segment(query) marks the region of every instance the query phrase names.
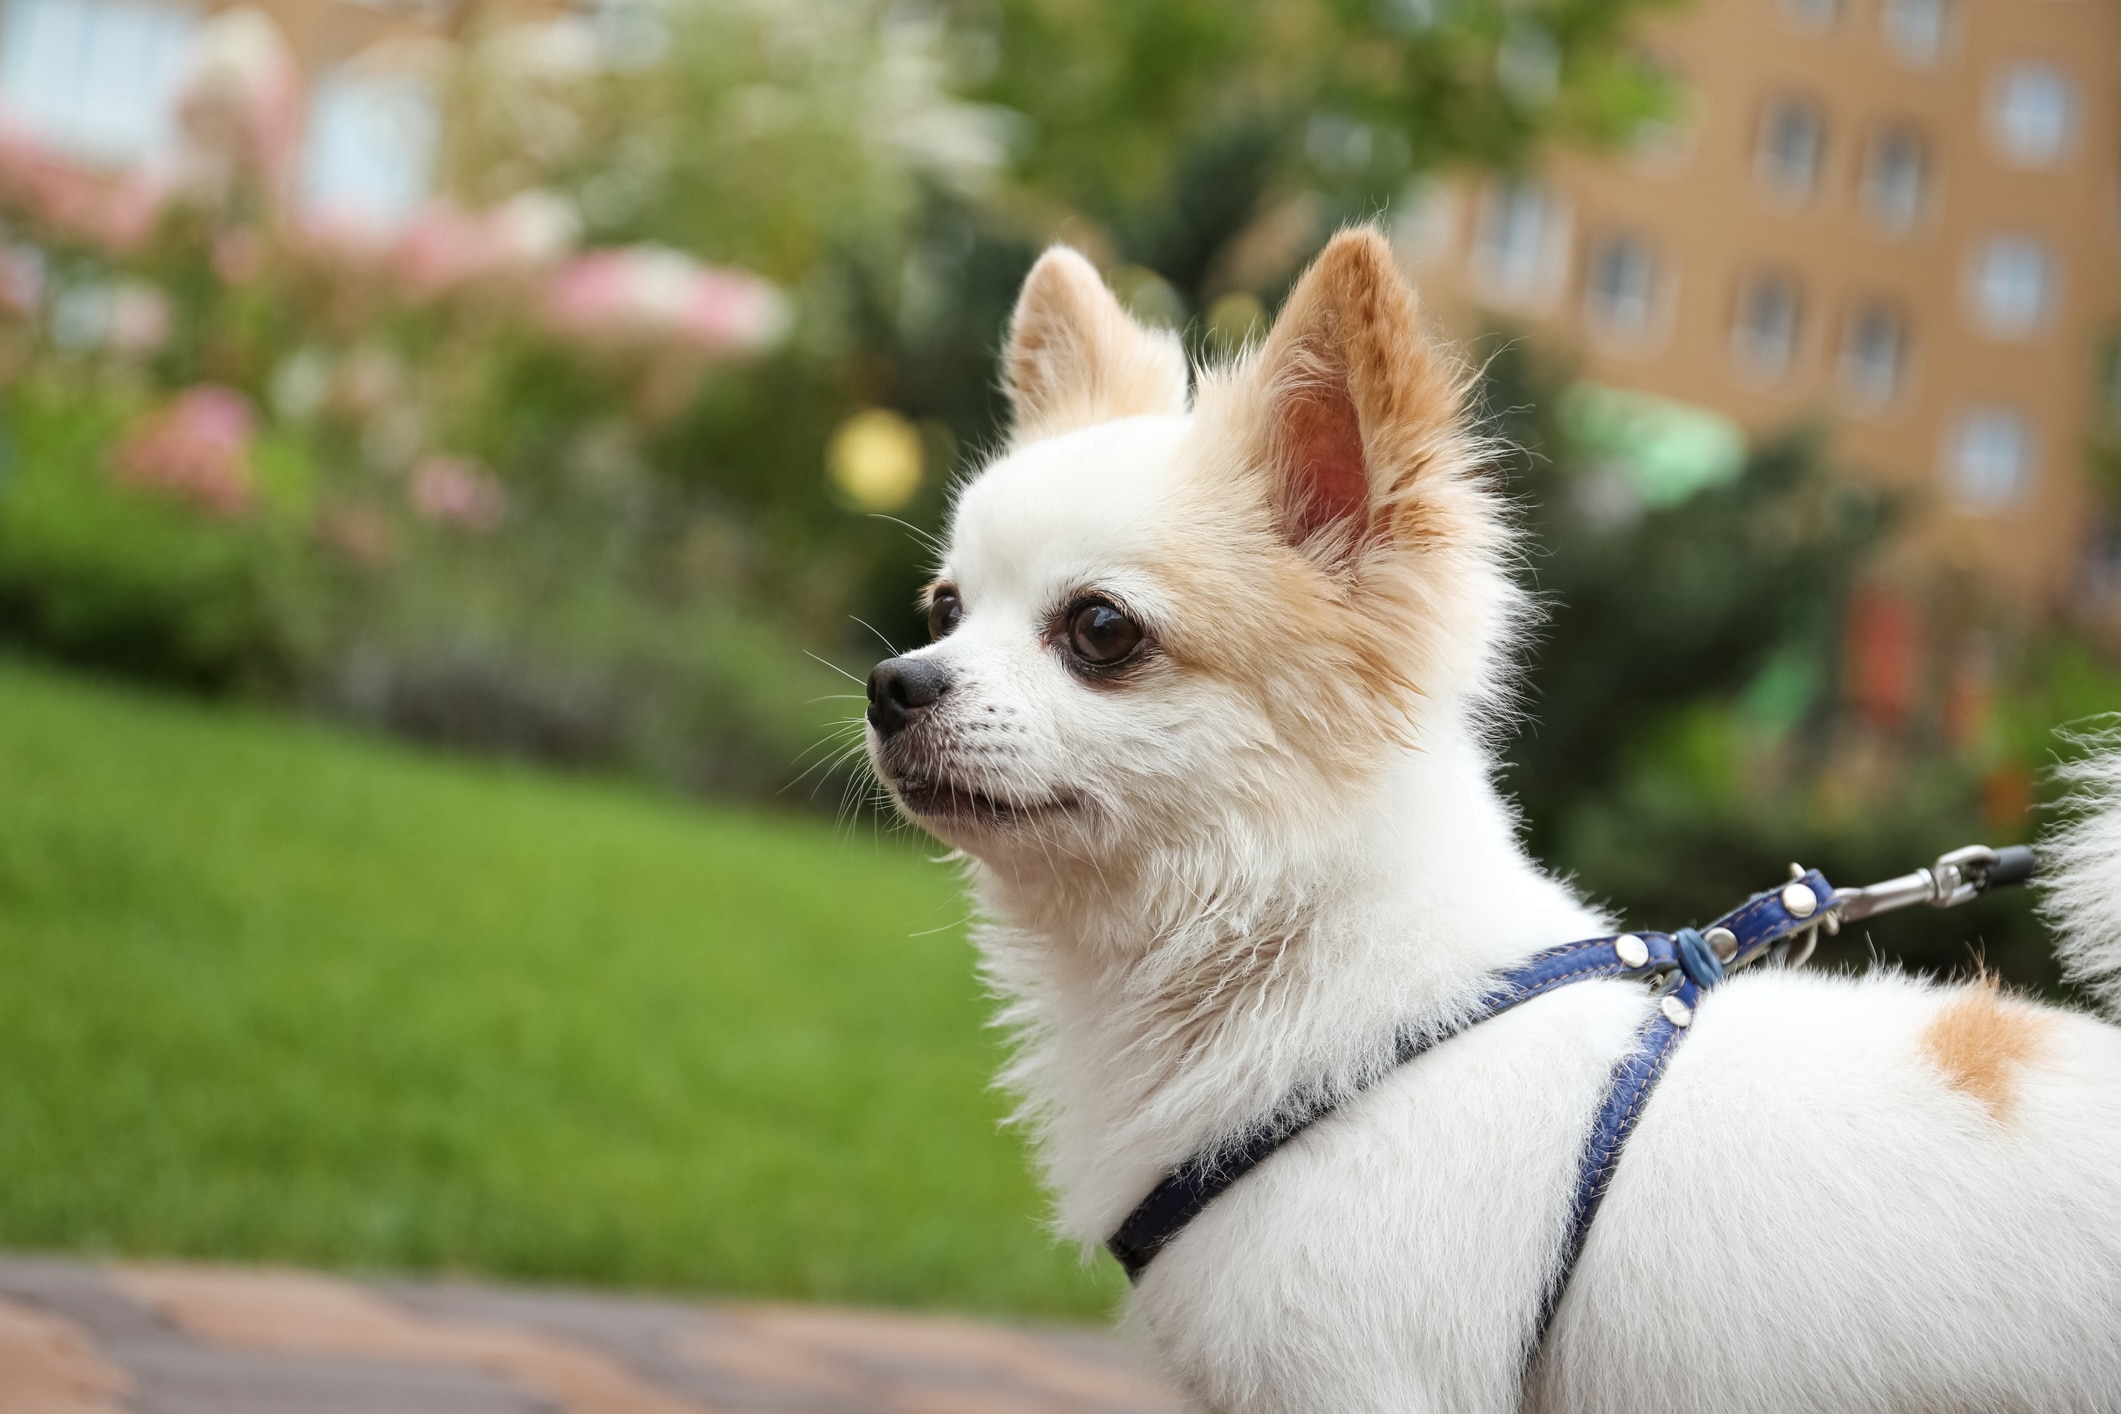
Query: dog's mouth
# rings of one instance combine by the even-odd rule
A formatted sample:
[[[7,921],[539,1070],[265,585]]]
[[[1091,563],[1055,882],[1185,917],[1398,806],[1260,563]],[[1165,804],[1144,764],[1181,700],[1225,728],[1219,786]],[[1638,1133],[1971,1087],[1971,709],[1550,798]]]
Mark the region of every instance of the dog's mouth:
[[[892,783],[899,802],[916,815],[939,820],[992,824],[1011,824],[1042,815],[1075,808],[1075,801],[1060,796],[1034,801],[1004,800],[945,780],[907,776]]]

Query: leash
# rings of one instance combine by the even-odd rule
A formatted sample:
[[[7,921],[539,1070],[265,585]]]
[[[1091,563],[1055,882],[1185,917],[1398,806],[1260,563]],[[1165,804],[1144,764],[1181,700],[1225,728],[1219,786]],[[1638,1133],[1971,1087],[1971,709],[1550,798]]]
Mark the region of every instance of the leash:
[[[1341,1099],[1294,1097],[1273,1113],[1169,1172],[1105,1243],[1132,1282],[1138,1282],[1151,1261],[1215,1200],[1289,1141],[1379,1080],[1440,1044],[1535,997],[1580,981],[1614,978],[1643,981],[1659,1003],[1613,1071],[1579,1163],[1569,1229],[1539,1309],[1526,1367],[1542,1346],[1626,1144],[1705,994],[1733,972],[1766,958],[1790,966],[1802,965],[1814,951],[1820,931],[1837,935],[1842,923],[1917,904],[1950,908],[1994,888],[2023,883],[2034,875],[2039,861],[2031,848],[1971,846],[1944,854],[1931,866],[1863,888],[1836,891],[1820,872],[1792,865],[1789,882],[1753,896],[1703,930],[1614,934],[1551,947],[1502,975],[1468,1014],[1446,1025],[1400,1032],[1389,1063]]]

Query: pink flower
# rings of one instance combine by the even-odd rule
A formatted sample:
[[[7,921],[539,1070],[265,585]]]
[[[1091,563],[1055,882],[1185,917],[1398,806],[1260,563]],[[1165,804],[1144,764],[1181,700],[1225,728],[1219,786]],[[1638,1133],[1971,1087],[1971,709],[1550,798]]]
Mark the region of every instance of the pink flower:
[[[155,231],[169,194],[166,183],[157,175],[145,169],[135,169],[124,176],[117,185],[106,193],[95,216],[95,235],[106,248],[115,252],[128,252],[138,249]]]
[[[498,525],[506,513],[506,493],[499,480],[472,460],[444,455],[432,455],[422,458],[413,468],[410,491],[413,508],[427,520],[478,533],[487,533]]]
[[[734,271],[710,268],[700,271],[676,311],[678,330],[694,344],[709,352],[749,352],[769,347],[779,339],[786,321],[785,306],[777,291],[757,278]]]
[[[427,205],[404,229],[391,253],[390,264],[395,274],[415,299],[426,300],[478,275],[493,264],[492,242],[485,222],[444,201]]]
[[[135,251],[156,229],[168,196],[167,184],[156,173],[138,168],[117,179],[82,170],[16,131],[0,128],[0,190],[29,211],[34,220],[66,236],[89,241],[116,255]]]
[[[255,491],[248,458],[254,419],[249,401],[237,391],[214,385],[198,385],[184,391],[166,408],[143,421],[118,447],[112,467],[121,482],[172,495],[223,517],[236,517],[249,509]]]
[[[546,310],[553,323],[560,328],[587,332],[608,326],[630,317],[628,283],[623,252],[611,249],[591,251],[567,263],[553,276],[546,289]]]
[[[545,192],[525,191],[482,213],[467,213],[447,202],[430,203],[405,227],[392,252],[390,265],[415,299],[428,299],[463,283],[491,276],[524,274],[557,259],[572,246],[580,221],[566,200]]]
[[[770,285],[745,272],[704,266],[675,250],[647,245],[589,251],[559,267],[546,286],[546,319],[556,330],[616,342],[670,340],[711,355],[732,356],[767,348],[779,338],[786,325],[785,301]]]

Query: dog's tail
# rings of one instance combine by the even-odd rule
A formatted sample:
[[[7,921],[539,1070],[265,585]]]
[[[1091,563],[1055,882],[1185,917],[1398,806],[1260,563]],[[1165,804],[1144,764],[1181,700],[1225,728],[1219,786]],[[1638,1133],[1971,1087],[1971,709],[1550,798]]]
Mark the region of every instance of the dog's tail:
[[[2110,1013],[2121,1017],[2121,723],[2085,739],[2089,754],[2061,768],[2059,775],[2071,788],[2066,802],[2067,822],[2041,845],[2041,872],[2047,888],[2042,910],[2058,932],[2058,953],[2066,976],[2100,999]]]

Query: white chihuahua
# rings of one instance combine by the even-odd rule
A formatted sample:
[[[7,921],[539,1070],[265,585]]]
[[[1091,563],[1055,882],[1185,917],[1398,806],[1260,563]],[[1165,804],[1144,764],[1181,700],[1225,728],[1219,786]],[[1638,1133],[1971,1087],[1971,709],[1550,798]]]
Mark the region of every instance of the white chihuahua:
[[[1562,1258],[1581,1155],[1611,1072],[1656,1004],[1638,982],[1592,981],[1539,998],[1392,1068],[1395,1036],[1464,1011],[1501,972],[1547,946],[1610,932],[1606,920],[1523,853],[1488,738],[1525,601],[1512,576],[1509,518],[1462,411],[1467,377],[1424,338],[1415,300],[1375,232],[1339,235],[1299,283],[1262,347],[1194,389],[1178,341],[1132,322],[1081,256],[1052,250],[1027,277],[1005,355],[1015,423],[1010,448],[963,489],[928,606],[935,642],[880,665],[870,683],[870,756],[905,813],[965,855],[986,917],[979,946],[1020,1048],[1007,1076],[1035,1122],[1063,1233],[1095,1246],[1175,1167],[1300,1096],[1344,1102],[1209,1205],[1143,1272],[1129,1308],[1179,1385],[1212,1411],[1891,1411],[2121,1411],[2121,1029],[1974,985],[1946,987],[1891,974],[1853,980],[1761,966],[1710,993],[1628,1144],[1549,1331],[1537,1340],[1542,1297]],[[2080,830],[2075,967],[2093,978],[2121,967],[2121,822],[2106,814]]]

